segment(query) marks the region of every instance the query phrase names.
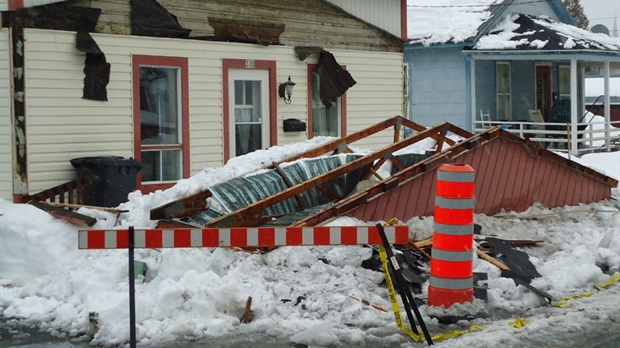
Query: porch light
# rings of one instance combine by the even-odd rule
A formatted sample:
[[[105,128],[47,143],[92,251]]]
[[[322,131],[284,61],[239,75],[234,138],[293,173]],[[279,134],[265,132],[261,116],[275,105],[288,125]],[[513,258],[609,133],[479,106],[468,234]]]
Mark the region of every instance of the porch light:
[[[279,85],[278,92],[280,98],[283,98],[285,104],[290,104],[291,102],[292,91],[294,86],[297,84],[292,81],[291,82],[291,77],[289,76],[287,81]]]

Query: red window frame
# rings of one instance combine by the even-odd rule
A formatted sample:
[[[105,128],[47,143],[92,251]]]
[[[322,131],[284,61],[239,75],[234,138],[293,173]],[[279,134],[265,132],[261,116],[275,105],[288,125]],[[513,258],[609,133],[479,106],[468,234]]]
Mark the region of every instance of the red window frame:
[[[312,74],[318,70],[318,64],[307,64],[307,86],[308,106],[307,104],[308,112],[308,138],[310,139],[314,137],[313,116],[313,111],[312,107],[313,103],[312,78]],[[339,136],[344,136],[347,134],[346,121],[347,101],[346,93],[340,97],[341,115],[340,120],[341,124],[341,128]],[[341,65],[342,68],[346,70],[346,65]]]
[[[277,94],[273,91],[277,88],[276,71],[276,61],[258,60],[234,59],[222,59],[223,113],[223,136],[224,164],[232,157],[230,151],[230,122],[229,113],[230,111],[228,78],[230,69],[241,69],[268,70],[269,78],[267,91],[269,94],[269,138],[270,146],[277,145]]]
[[[133,107],[134,137],[134,158],[140,162],[142,149],[141,142],[140,107],[140,66],[155,66],[180,68],[181,80],[181,130],[182,142],[179,146],[150,146],[147,148],[156,150],[161,149],[182,149],[182,178],[188,178],[190,175],[190,149],[189,116],[189,71],[188,58],[182,57],[171,57],[140,55],[132,55],[132,62]],[[137,174],[136,187],[144,193],[148,193],[169,188],[175,185],[175,183],[165,183],[143,184],[141,172]]]

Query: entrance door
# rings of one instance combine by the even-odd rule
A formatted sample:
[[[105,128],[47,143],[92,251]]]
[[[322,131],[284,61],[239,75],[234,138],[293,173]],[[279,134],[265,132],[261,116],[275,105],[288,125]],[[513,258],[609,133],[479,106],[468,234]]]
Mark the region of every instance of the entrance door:
[[[551,110],[552,104],[552,84],[551,65],[536,65],[536,109],[539,109],[545,116],[546,120]]]
[[[266,149],[269,145],[269,88],[269,71],[256,69],[230,69],[228,77],[229,103],[230,147],[231,157],[244,155],[259,149]]]

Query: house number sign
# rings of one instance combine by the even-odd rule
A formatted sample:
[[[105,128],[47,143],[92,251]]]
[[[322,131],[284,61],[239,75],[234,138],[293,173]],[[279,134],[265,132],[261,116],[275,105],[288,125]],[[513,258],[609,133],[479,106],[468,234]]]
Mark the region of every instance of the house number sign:
[[[245,63],[245,68],[247,68],[251,69],[255,68],[255,60],[246,60]]]

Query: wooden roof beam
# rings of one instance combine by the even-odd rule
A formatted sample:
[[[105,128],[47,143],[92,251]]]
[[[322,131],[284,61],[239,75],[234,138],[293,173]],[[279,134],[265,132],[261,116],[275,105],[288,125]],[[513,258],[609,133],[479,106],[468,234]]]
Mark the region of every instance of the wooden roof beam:
[[[384,156],[387,151],[393,152],[404,148],[421,140],[436,135],[447,123],[443,123],[439,125],[428,129],[413,136],[362,157],[302,183],[240,209],[218,218],[207,223],[207,227],[213,226],[222,227],[229,227],[244,226],[248,227],[257,226],[260,222],[259,217],[266,208],[335,179],[354,170],[373,163]]]

